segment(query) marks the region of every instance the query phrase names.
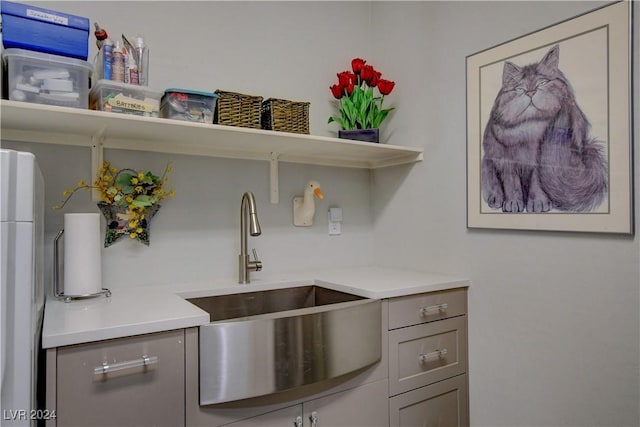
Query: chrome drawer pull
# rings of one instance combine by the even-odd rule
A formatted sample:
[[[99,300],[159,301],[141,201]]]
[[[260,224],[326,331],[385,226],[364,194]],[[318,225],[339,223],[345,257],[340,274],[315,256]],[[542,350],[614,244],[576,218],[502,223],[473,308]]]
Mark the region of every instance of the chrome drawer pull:
[[[420,363],[424,363],[430,360],[435,359],[440,359],[444,357],[448,352],[447,348],[443,348],[426,354],[420,354],[419,357],[419,361]]]
[[[309,417],[309,419],[311,423],[311,427],[316,427],[318,422],[318,415],[317,411],[313,411]]]
[[[158,363],[158,356],[143,356],[142,358],[113,364],[111,365],[105,362],[100,366],[94,368],[94,376],[100,376],[128,369],[140,367],[147,367]]]
[[[443,303],[431,306],[423,307],[420,308],[420,314],[424,316],[430,314],[434,312],[439,312],[446,311],[448,307],[448,303]]]

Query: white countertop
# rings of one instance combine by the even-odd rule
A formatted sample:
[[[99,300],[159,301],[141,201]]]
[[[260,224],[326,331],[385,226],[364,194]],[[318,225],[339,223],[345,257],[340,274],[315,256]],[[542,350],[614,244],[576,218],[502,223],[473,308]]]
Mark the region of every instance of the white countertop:
[[[108,298],[102,296],[89,299],[74,300],[68,303],[54,298],[48,298],[45,309],[42,344],[44,348],[49,348],[182,328],[195,327],[209,322],[209,314],[184,299],[189,298],[245,292],[249,292],[313,284],[373,299],[382,299],[470,286],[469,280],[464,278],[395,269],[385,269],[374,267],[355,268],[305,272],[273,274],[253,273],[250,284],[240,285],[231,278],[171,285],[111,289],[113,295]]]

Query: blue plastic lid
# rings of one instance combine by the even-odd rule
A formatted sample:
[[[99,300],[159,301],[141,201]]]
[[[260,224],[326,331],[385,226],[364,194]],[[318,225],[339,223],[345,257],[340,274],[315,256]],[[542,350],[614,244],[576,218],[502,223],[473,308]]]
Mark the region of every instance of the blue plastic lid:
[[[0,3],[0,11],[4,14],[41,21],[51,24],[75,28],[89,32],[90,24],[89,18],[66,13],[34,6],[2,0]]]
[[[170,88],[165,90],[165,95],[172,93],[181,93],[191,95],[196,95],[210,97],[215,98],[219,97],[214,93],[201,91],[199,91],[184,89],[174,88]]]

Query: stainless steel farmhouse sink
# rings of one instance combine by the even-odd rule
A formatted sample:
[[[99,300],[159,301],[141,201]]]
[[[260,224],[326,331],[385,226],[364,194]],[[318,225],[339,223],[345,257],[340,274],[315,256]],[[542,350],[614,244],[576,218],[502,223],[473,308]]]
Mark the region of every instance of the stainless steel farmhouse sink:
[[[313,285],[299,287],[187,299],[192,303],[209,313],[211,323],[201,326],[199,332],[200,380],[200,405],[206,405],[227,402],[270,394],[344,375],[375,363],[381,358],[381,304],[379,300],[370,299]]]

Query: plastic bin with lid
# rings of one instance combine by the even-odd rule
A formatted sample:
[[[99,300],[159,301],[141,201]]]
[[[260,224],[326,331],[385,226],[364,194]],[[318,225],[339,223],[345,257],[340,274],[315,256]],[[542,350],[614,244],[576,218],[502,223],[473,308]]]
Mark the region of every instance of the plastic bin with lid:
[[[3,60],[7,67],[8,98],[12,100],[43,104],[54,105],[86,109],[88,105],[89,81],[92,70],[92,65],[86,61],[68,57],[21,49],[6,49],[3,53]]]
[[[160,117],[186,121],[208,123],[213,123],[213,116],[217,95],[213,93],[183,89],[170,88],[166,90],[162,98],[160,110]]]
[[[109,80],[99,80],[91,90],[89,97],[89,101],[90,109],[118,113],[128,114],[151,117],[158,117],[162,92],[151,89],[145,86],[133,85],[118,82]]]
[[[19,48],[86,60],[88,56],[88,47],[90,23],[88,18],[34,6],[2,0],[0,6],[2,21],[2,41],[5,48]]]

